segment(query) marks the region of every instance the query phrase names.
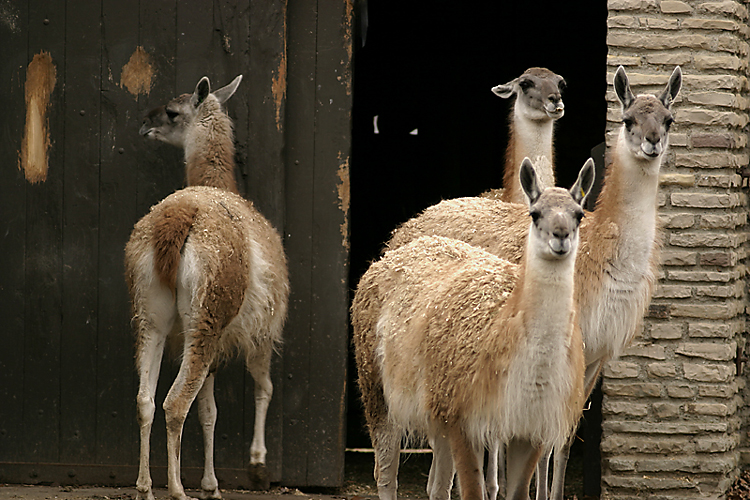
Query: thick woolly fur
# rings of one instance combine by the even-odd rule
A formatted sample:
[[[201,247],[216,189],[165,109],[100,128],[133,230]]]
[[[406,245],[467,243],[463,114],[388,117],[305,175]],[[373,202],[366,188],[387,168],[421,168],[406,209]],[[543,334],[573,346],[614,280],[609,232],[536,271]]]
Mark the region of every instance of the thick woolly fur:
[[[138,417],[141,430],[140,468],[137,483],[137,498],[150,500],[154,499],[149,469],[150,433],[154,415],[156,386],[164,347],[169,337],[182,342],[180,371],[164,402],[167,425],[168,486],[170,498],[187,499],[180,480],[180,454],[182,427],[193,400],[197,401],[199,419],[204,435],[205,470],[201,485],[204,498],[221,498],[213,464],[213,434],[217,413],[213,393],[215,368],[226,358],[235,354],[244,355],[246,366],[255,381],[255,424],[250,453],[251,485],[255,489],[267,488],[269,484],[266,471],[265,418],[273,390],[270,375],[271,356],[281,340],[289,292],[287,264],[280,236],[267,220],[247,201],[238,195],[234,175],[234,145],[231,119],[220,107],[235,91],[240,81],[240,76],[229,85],[211,94],[208,78],[201,79],[194,94],[181,96],[149,114],[141,130],[142,135],[184,148],[189,187],[172,194],[156,205],[135,226],[125,250],[126,277],[132,301],[136,334],[136,364],[140,378],[138,398]]]
[[[376,455],[376,477],[381,498],[391,498],[395,490],[391,460],[400,436],[414,433],[429,437],[432,443],[448,437],[465,499],[481,495],[475,483],[477,469],[475,449],[499,441],[521,440],[538,451],[565,443],[580,416],[584,399],[584,363],[582,339],[575,315],[574,268],[581,211],[567,190],[552,188],[530,203],[537,219],[529,225],[528,208],[525,223],[533,228],[520,265],[513,264],[477,247],[455,239],[426,235],[387,253],[362,276],[351,308],[359,384]],[[514,474],[514,490],[517,495],[527,495],[531,470],[538,456],[526,455],[527,473]],[[566,251],[556,246],[564,233]],[[586,172],[593,172],[593,162],[588,162]]]
[[[285,258],[279,235],[250,202],[224,190],[208,187],[189,187],[171,195],[157,205],[137,223],[126,247],[126,276],[133,301],[138,343],[137,353],[142,354],[143,335],[149,335],[153,324],[166,324],[170,317],[177,319],[172,333],[194,337],[195,348],[208,349],[202,357],[212,365],[234,352],[243,352],[249,364],[268,357],[280,341],[287,306],[288,284]],[[165,263],[158,250],[166,240],[181,251],[176,260]],[[168,219],[173,235],[158,231]],[[159,268],[169,269],[160,277]],[[183,215],[182,219],[176,220],[175,213]]]
[[[581,242],[576,265],[576,281],[582,331],[584,337],[587,365],[618,356],[631,341],[649,303],[658,266],[661,243],[656,210],[659,168],[666,149],[667,131],[662,138],[663,149],[657,157],[645,157],[630,146],[625,125],[623,126],[604,179],[604,185],[593,213],[587,213],[580,227]],[[388,249],[397,248],[423,235],[436,235],[459,239],[482,248],[512,262],[520,262],[528,226],[525,222],[526,212],[523,206],[478,198],[461,198],[442,202],[427,209],[395,230],[387,244]],[[654,113],[661,121],[668,110],[653,96],[638,96],[633,106],[644,105],[640,112],[649,116]]]
[[[234,176],[234,163],[227,165],[225,158],[234,158],[235,150],[232,123],[228,116],[221,109],[221,105],[214,95],[209,94],[201,106],[192,126],[187,131],[185,142],[186,173],[188,185],[193,186],[199,185],[219,187],[238,194],[238,190]]]

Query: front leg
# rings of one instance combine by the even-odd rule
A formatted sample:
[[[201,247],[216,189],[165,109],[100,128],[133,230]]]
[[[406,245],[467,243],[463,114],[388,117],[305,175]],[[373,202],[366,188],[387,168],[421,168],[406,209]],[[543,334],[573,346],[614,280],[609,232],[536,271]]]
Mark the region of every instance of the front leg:
[[[427,493],[430,500],[450,500],[455,470],[451,453],[450,444],[446,437],[440,433],[430,439],[431,444],[433,451],[433,457],[428,478]]]
[[[460,426],[454,424],[446,427],[446,433],[449,441],[454,464],[457,473],[462,500],[485,500],[486,490],[481,468],[478,458],[482,448],[475,446],[468,438]]]
[[[507,491],[506,500],[529,500],[529,488],[534,469],[542,453],[541,447],[534,447],[527,439],[522,439],[514,438],[509,441],[506,448],[507,486]]]

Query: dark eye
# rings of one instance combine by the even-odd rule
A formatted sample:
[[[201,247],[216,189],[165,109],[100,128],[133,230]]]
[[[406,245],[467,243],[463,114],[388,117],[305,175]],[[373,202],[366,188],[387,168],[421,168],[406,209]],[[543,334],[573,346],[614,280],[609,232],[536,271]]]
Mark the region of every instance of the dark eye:
[[[168,117],[171,121],[174,121],[175,119],[179,114],[179,113],[174,111],[168,110],[166,110],[166,113]]]
[[[534,83],[530,80],[524,79],[519,82],[519,85],[523,91],[525,91],[533,87]]]
[[[674,123],[674,119],[671,117],[669,117],[665,120],[664,125],[667,131],[668,130],[669,130],[671,126]]]
[[[558,85],[559,91],[561,92],[565,90],[567,86],[566,82],[564,79],[560,81]]]
[[[585,215],[583,211],[577,211],[575,215],[576,218],[578,223],[580,224]]]
[[[623,122],[626,128],[628,129],[632,128],[632,127],[634,123],[633,119],[626,117],[627,118],[623,118]]]
[[[534,223],[535,223],[540,219],[541,215],[542,214],[538,211],[535,210],[530,212],[530,216],[531,216]]]

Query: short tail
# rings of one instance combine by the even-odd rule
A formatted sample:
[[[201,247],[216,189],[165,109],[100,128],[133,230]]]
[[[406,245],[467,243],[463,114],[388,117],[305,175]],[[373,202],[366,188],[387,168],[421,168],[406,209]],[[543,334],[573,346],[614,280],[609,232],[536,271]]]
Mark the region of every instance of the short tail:
[[[190,206],[179,205],[167,207],[161,214],[154,227],[152,235],[155,255],[154,263],[155,271],[161,282],[171,290],[175,292],[177,271],[181,256],[181,251],[198,212],[198,206]]]

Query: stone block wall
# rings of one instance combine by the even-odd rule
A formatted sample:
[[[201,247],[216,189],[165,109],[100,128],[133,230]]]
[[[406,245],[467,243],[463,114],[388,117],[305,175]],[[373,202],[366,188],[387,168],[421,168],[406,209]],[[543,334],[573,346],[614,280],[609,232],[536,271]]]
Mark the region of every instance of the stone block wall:
[[[741,176],[749,161],[748,130],[750,100],[748,80],[748,3],[738,1],[608,0],[608,117],[607,146],[612,147],[620,122],[620,108],[611,86],[616,67],[624,65],[635,93],[660,93],[676,64],[683,68],[683,87],[673,107],[676,120],[670,138],[671,146],[662,168],[659,207],[665,235],[659,283],[642,330],[624,356],[607,364],[603,379],[602,499],[656,498],[661,499],[720,498],[738,475],[750,443],[747,423],[750,417],[744,402],[750,400],[738,355],[744,353],[747,303],[746,268],[748,251],[747,180]]]

